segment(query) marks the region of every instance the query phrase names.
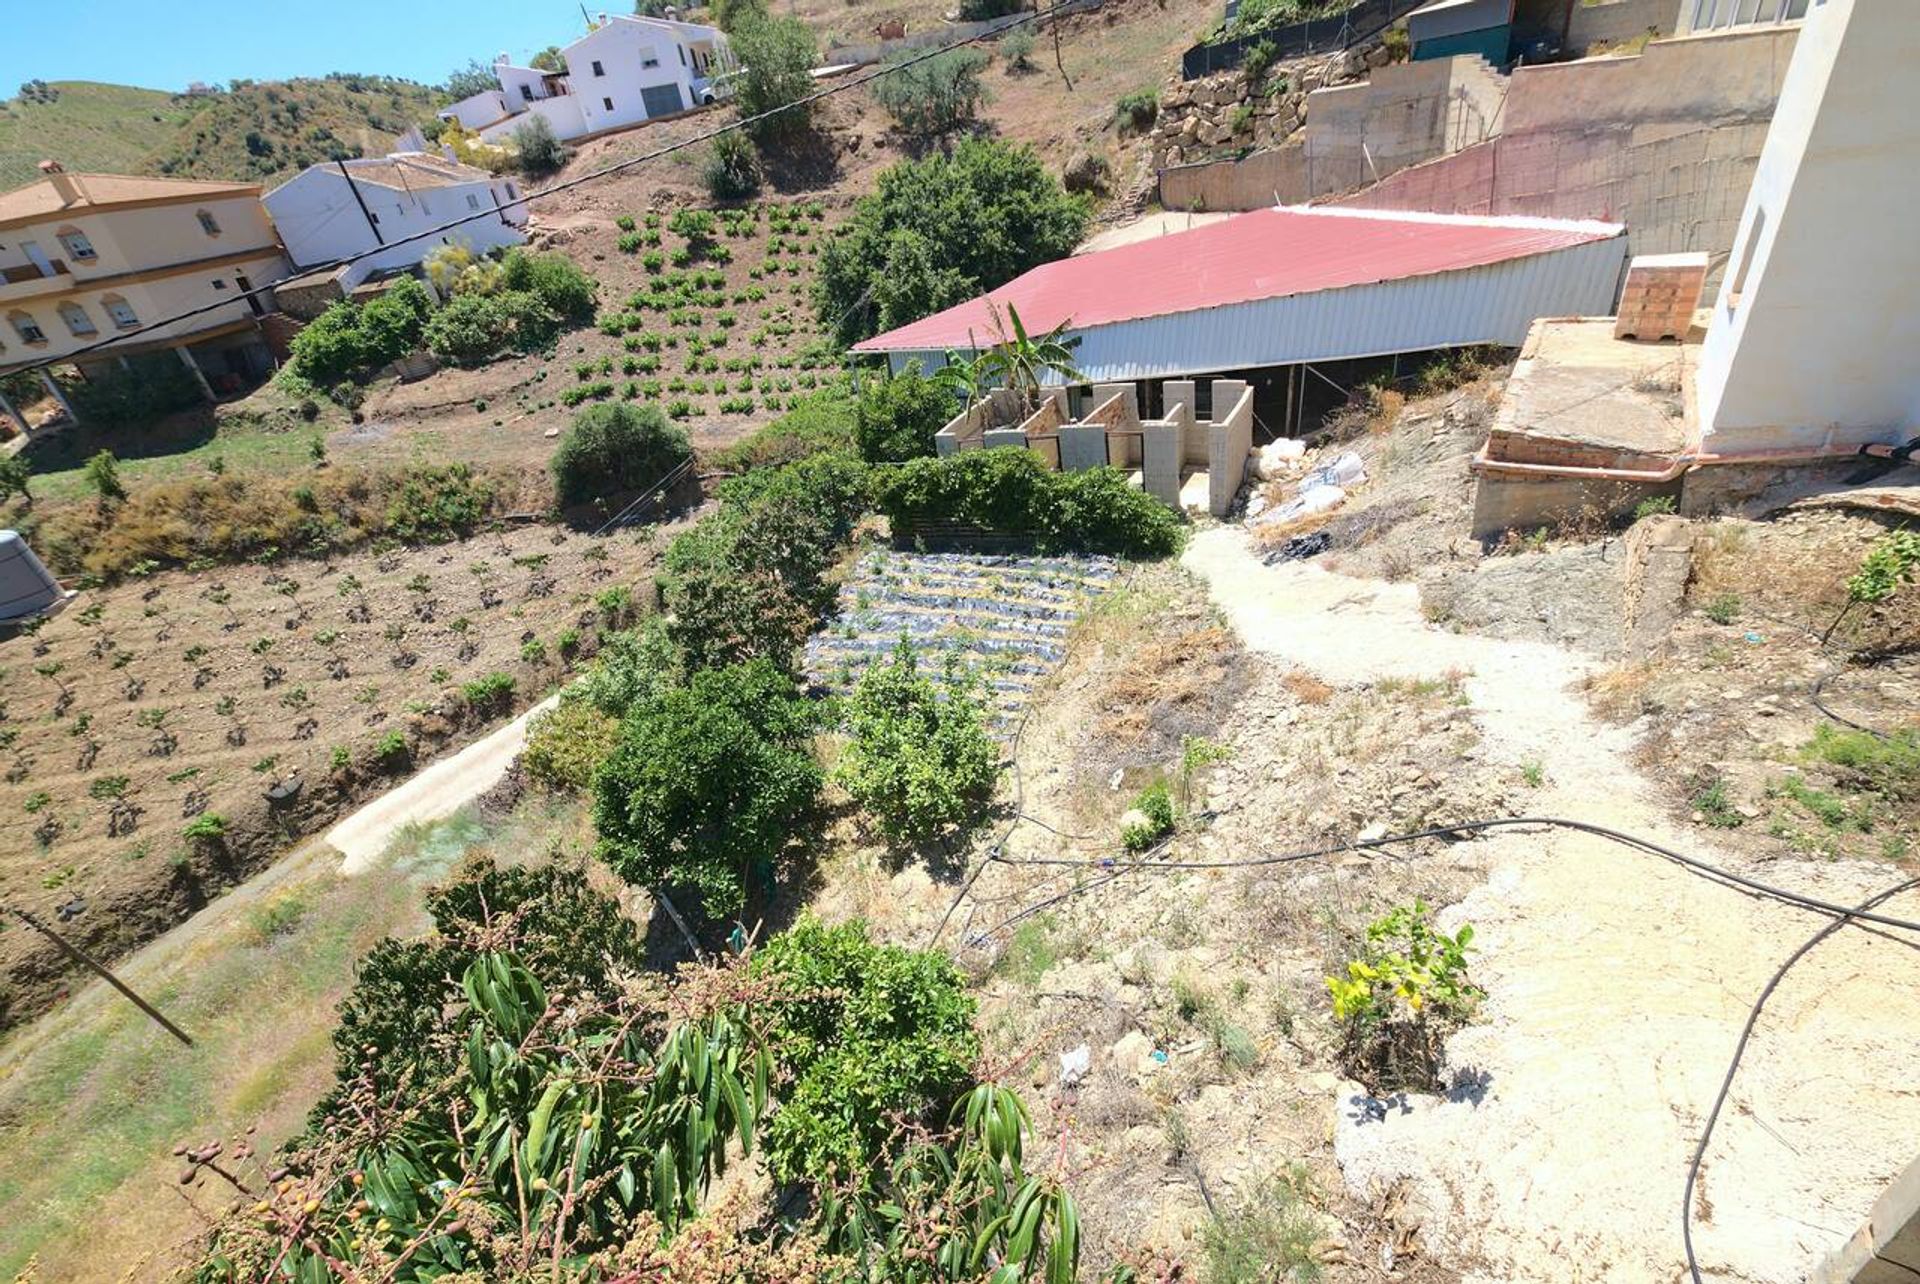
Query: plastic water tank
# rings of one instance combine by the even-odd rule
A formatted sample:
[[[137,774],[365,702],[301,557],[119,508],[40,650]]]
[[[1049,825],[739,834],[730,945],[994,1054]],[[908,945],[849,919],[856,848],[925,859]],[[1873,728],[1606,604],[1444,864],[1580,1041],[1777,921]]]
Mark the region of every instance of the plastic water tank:
[[[0,529],[0,622],[34,616],[61,599],[62,591],[58,582],[17,531]]]

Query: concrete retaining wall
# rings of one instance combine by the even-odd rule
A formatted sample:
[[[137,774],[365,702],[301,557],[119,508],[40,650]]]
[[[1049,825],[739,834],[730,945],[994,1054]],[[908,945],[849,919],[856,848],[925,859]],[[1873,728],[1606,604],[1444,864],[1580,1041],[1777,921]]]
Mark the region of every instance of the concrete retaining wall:
[[[1603,3],[1589,3],[1577,0],[1571,11],[1565,43],[1566,49],[1583,54],[1597,44],[1615,44],[1635,39],[1651,29],[1659,35],[1673,35],[1677,11],[1674,0],[1607,0]]]

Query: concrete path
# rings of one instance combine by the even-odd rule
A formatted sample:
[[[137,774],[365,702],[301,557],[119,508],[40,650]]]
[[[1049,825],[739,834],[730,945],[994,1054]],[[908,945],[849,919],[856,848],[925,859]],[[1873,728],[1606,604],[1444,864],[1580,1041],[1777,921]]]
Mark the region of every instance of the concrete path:
[[[529,709],[517,718],[448,758],[443,758],[340,822],[324,835],[324,841],[342,854],[341,873],[355,875],[371,867],[404,827],[415,824],[429,823],[449,816],[496,784],[525,745],[528,724],[534,716],[557,705],[556,694]]]
[[[1450,1063],[1474,1076],[1452,1099],[1416,1098],[1379,1116],[1348,1086],[1333,1104],[1335,1151],[1349,1187],[1363,1197],[1407,1179],[1424,1214],[1428,1246],[1471,1280],[1633,1284],[1684,1279],[1679,1213],[1686,1165],[1747,1013],[1771,971],[1826,918],[1745,894],[1589,834],[1513,832],[1473,842],[1489,880],[1440,918],[1476,926],[1475,977],[1490,995],[1474,1023],[1449,1041]],[[1822,944],[1787,979],[1764,1014],[1711,1144],[1695,1202],[1695,1240],[1707,1280],[1789,1284],[1855,1230],[1882,1189],[1913,1157],[1920,1118],[1920,952],[1894,935],[1849,928]],[[1347,578],[1304,563],[1263,566],[1236,527],[1199,533],[1184,558],[1247,644],[1341,684],[1458,672],[1491,762],[1535,764],[1545,778],[1526,810],[1610,826],[1724,865],[1706,830],[1674,822],[1636,763],[1633,731],[1593,720],[1577,684],[1591,662],[1552,645],[1455,634],[1426,623],[1414,585]],[[1845,904],[1902,880],[1889,866],[1779,858],[1756,872],[1761,879]],[[1920,892],[1890,901],[1885,913],[1920,918]]]

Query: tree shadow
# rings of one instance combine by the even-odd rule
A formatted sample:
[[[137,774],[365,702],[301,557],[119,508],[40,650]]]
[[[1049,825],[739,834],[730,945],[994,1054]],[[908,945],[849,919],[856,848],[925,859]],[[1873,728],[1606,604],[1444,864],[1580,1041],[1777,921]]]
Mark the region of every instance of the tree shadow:
[[[79,468],[89,457],[102,450],[110,450],[121,462],[187,453],[212,442],[218,429],[212,406],[201,406],[166,416],[145,424],[102,424],[90,421],[34,436],[19,453],[34,474],[56,473]]]
[[[762,172],[768,186],[786,195],[832,186],[840,176],[840,147],[830,132],[815,125],[783,135],[758,148]]]

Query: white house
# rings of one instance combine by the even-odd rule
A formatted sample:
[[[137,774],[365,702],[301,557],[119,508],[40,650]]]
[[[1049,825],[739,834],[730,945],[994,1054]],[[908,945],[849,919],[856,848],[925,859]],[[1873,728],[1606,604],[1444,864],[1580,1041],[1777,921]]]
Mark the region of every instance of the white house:
[[[501,89],[484,91],[445,108],[438,115],[477,133],[487,143],[506,139],[532,115],[543,116],[561,139],[571,139],[637,124],[713,102],[729,93],[723,77],[736,66],[724,33],[716,28],[672,19],[602,13],[589,33],[561,50],[567,71],[555,72],[515,65],[502,53],[493,64]]]
[[[1696,383],[1704,449],[1714,453],[1832,449],[1903,441],[1920,431],[1920,309],[1913,292],[1920,275],[1920,241],[1912,221],[1920,187],[1920,29],[1911,6],[1874,0],[1824,0],[1808,10],[1790,62],[1700,354]]]
[[[315,164],[261,198],[296,266],[309,268],[369,250],[379,251],[350,267],[340,283],[349,290],[376,270],[413,267],[440,244],[465,241],[478,252],[524,243],[528,215],[515,182],[428,152],[399,152],[384,157]],[[482,215],[446,233],[411,241],[405,239],[456,219],[477,214]]]

